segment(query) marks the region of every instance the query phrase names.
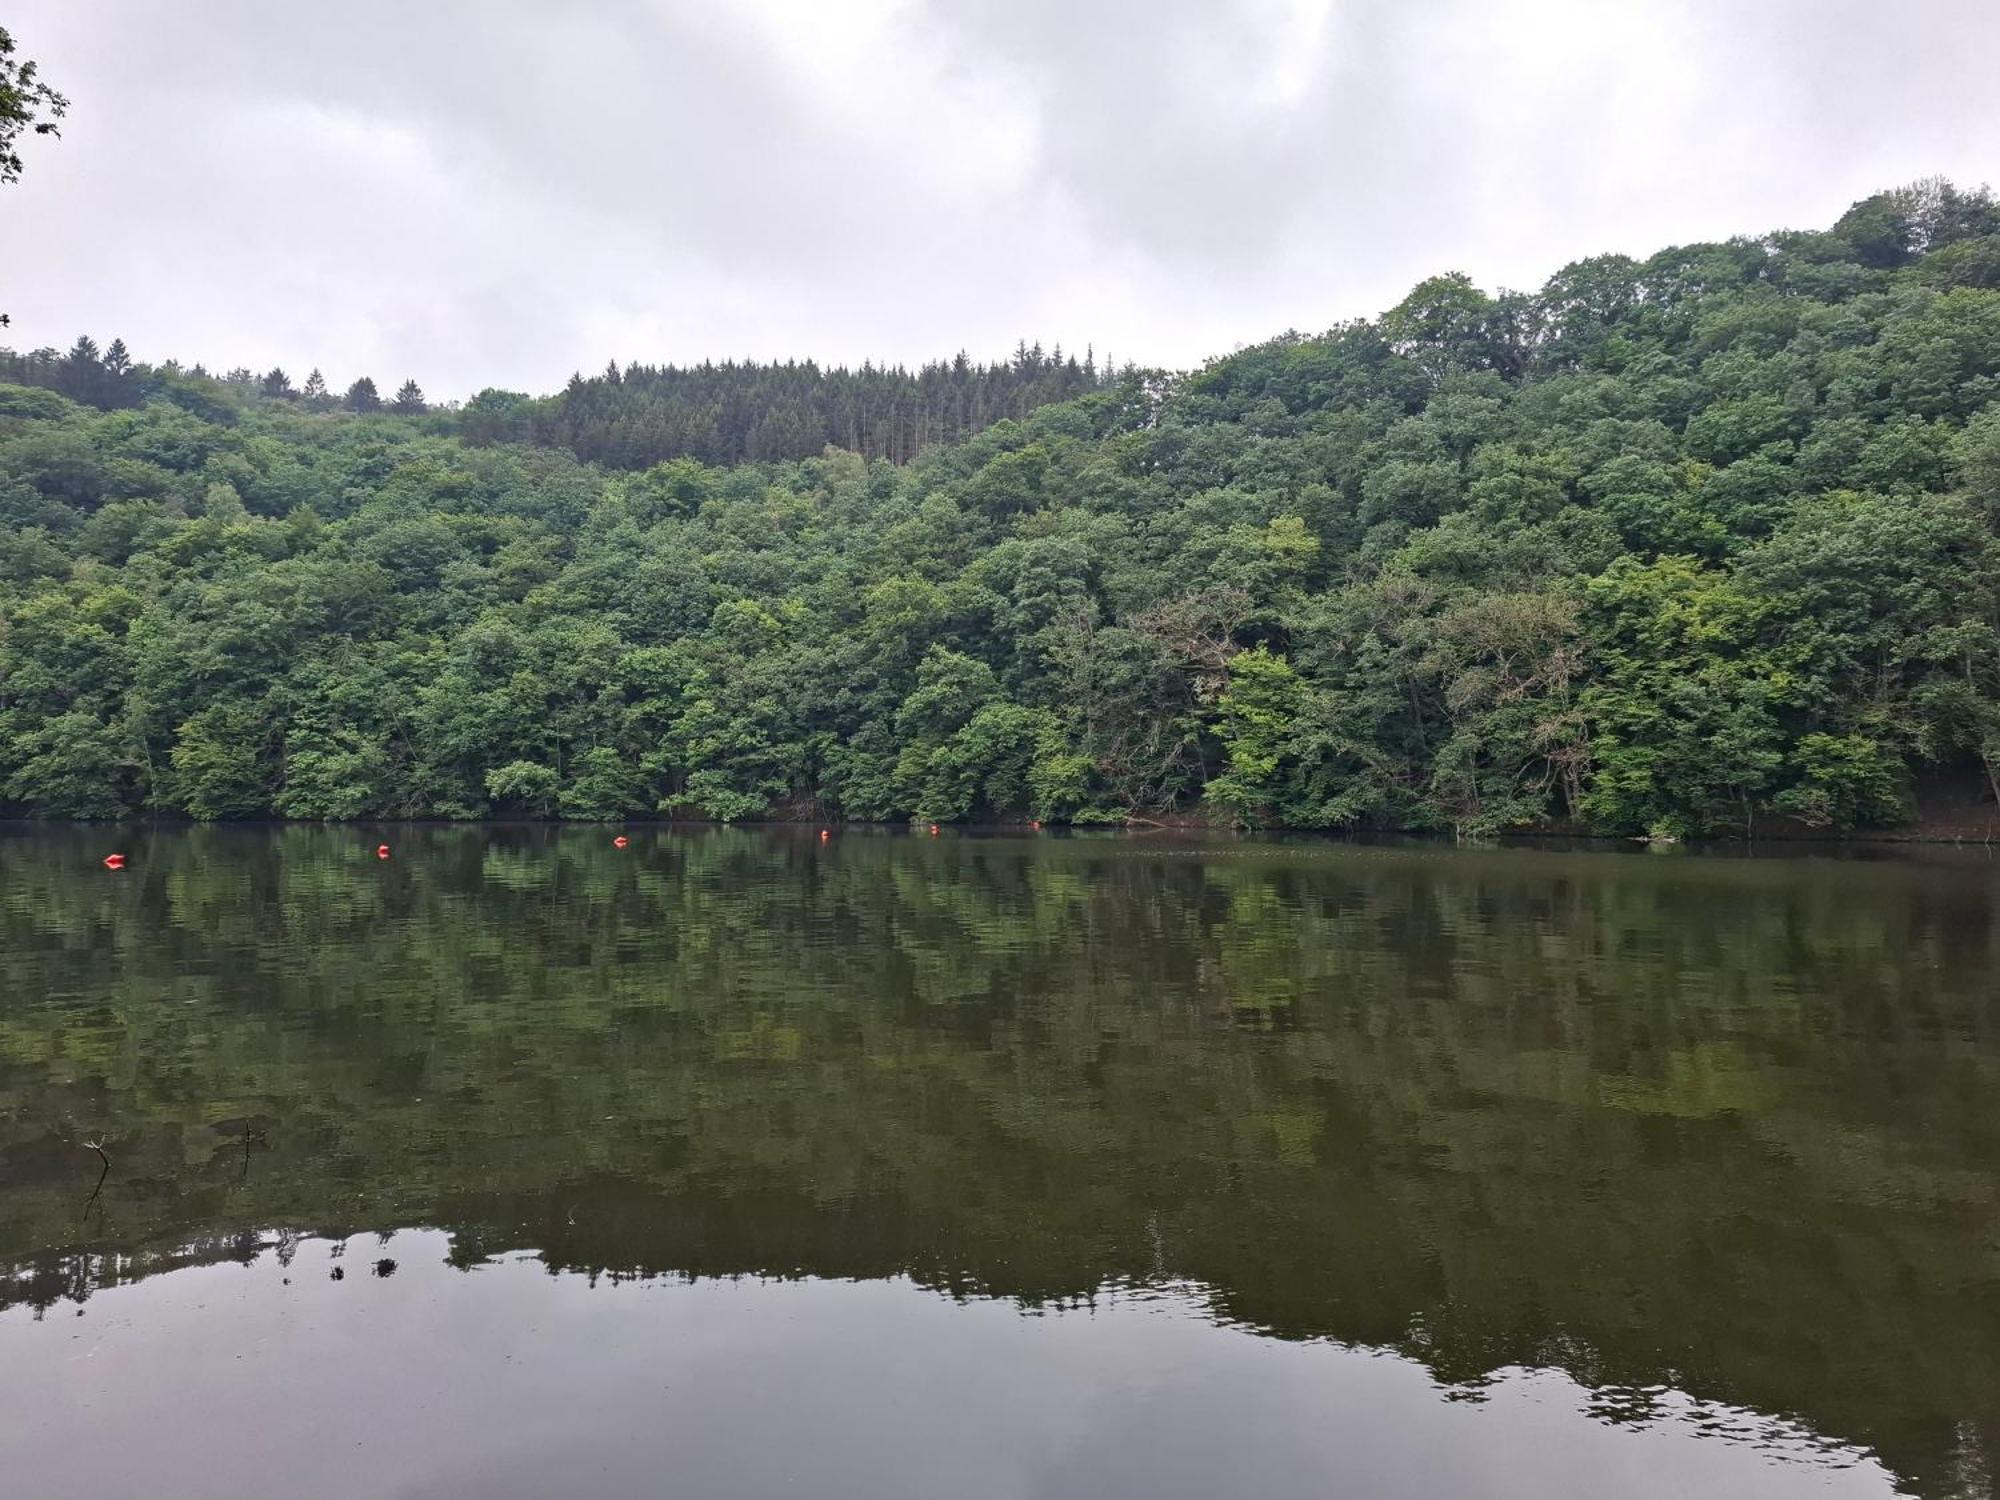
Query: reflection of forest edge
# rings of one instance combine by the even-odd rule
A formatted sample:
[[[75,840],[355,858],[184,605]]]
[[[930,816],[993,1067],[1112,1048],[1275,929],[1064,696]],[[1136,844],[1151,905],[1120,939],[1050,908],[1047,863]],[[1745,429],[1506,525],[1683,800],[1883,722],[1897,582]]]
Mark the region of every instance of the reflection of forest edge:
[[[337,1234],[429,1223],[451,1229],[460,1261],[518,1247],[586,1273],[908,1275],[952,1293],[1060,1301],[1122,1279],[1180,1278],[1204,1286],[1216,1316],[1276,1334],[1393,1347],[1464,1383],[1511,1364],[1560,1366],[1618,1399],[1661,1384],[1804,1420],[1830,1437],[1872,1444],[1924,1494],[1962,1492],[1992,1470],[2000,1340],[1994,949],[1999,882],[1982,856],[1857,863],[1213,843],[799,837],[725,830],[643,834],[621,855],[596,832],[404,828],[385,864],[362,835],[289,828],[137,835],[123,877],[96,869],[97,835],[62,830],[0,840],[0,1254],[15,1270],[11,1300],[46,1304],[157,1266],[255,1253],[258,1225]],[[115,1169],[81,1224],[97,1162],[79,1143],[101,1135]]]

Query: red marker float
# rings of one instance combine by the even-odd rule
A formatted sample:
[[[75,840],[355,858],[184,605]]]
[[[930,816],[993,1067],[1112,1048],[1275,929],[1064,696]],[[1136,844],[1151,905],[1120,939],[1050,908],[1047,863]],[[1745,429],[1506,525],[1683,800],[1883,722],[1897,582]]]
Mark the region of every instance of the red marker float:
[[[614,847],[621,850],[629,846],[629,840],[626,836],[620,835],[614,838],[613,843]]]
[[[121,853],[111,853],[104,858],[103,864],[108,870],[117,871],[124,869],[126,864],[126,856]]]
[[[819,833],[819,839],[822,841],[828,841],[830,838],[830,831],[823,829]]]
[[[1031,823],[1031,829],[1038,831],[1042,828],[1042,823],[1038,820],[1033,820]]]
[[[375,851],[376,857],[380,860],[387,860],[390,856],[390,846],[386,844],[381,844],[376,847]]]
[[[931,836],[937,836],[940,831],[939,825],[935,823],[929,824],[929,832]]]

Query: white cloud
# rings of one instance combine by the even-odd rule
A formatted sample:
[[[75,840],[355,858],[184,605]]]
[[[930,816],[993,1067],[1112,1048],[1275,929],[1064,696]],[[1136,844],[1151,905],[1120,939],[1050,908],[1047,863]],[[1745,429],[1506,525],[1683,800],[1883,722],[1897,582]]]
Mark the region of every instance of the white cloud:
[[[608,360],[802,356],[847,361],[1003,354],[1022,336],[1181,365],[1278,331],[1380,310],[1423,274],[1455,266],[1490,284],[1529,286],[1580,255],[1831,220],[1854,196],[1934,170],[1980,182],[2000,154],[2000,95],[1981,74],[2000,49],[2000,9],[1982,0],[1913,0],[1894,10],[1858,0],[1235,0],[593,0],[556,9],[522,0],[359,1],[313,9],[239,0],[167,7],[144,0],[16,0],[9,27],[74,104],[61,142],[32,141],[25,181],[0,196],[0,293],[18,345],[123,336],[138,354],[398,381],[412,373],[435,395],[464,395],[490,382],[540,390]]]

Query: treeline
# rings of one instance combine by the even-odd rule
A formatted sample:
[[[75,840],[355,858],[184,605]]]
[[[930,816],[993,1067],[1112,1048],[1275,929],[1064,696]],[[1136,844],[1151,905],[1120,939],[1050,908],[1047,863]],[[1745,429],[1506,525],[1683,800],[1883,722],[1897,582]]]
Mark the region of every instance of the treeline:
[[[834,445],[812,458],[718,466],[683,456],[634,471],[576,459],[527,404],[527,442],[467,441],[466,413],[341,413],[171,371],[139,406],[99,409],[35,387],[0,388],[0,798],[51,816],[650,815],[1089,820],[1191,815],[1255,824],[1688,835],[1744,831],[1772,818],[1837,830],[1906,820],[1917,777],[1939,770],[2000,792],[2000,209],[1989,194],[1934,181],[1865,199],[1826,232],[1788,232],[1573,263],[1537,292],[1488,295],[1459,275],[1429,279],[1383,318],[1275,340],[1177,380],[1135,372],[897,465]],[[615,406],[649,379],[625,372],[554,399]]]
[[[0,348],[0,381],[54,391],[78,403],[109,411],[132,409],[158,397],[208,416],[227,418],[230,410],[217,399],[250,397],[295,404],[308,411],[365,414],[385,410],[417,416],[431,409],[416,381],[406,380],[391,401],[384,402],[372,377],[361,376],[337,396],[316,367],[298,387],[281,367],[259,376],[245,366],[214,376],[199,363],[187,368],[172,359],[156,367],[134,361],[121,338],[100,349],[93,337],[82,335],[65,353],[47,347],[23,353]]]
[[[913,374],[901,367],[821,368],[812,362],[707,364],[686,368],[612,364],[597,378],[574,377],[561,395],[541,401],[490,389],[468,403],[457,428],[468,442],[483,444],[512,441],[563,447],[589,462],[630,470],[685,456],[711,465],[807,459],[832,446],[870,458],[905,464],[929,447],[963,441],[1003,419],[1021,419],[1037,408],[1085,395],[1113,379],[1089,351],[1083,360],[1023,344],[1009,362],[975,365],[961,352],[953,361],[928,363]]]
[[[446,406],[439,427],[477,446],[514,443],[566,448],[584,460],[611,468],[636,469],[681,457],[712,465],[808,459],[831,447],[904,464],[929,447],[962,441],[1003,419],[1022,419],[1041,406],[1070,400],[1114,383],[1114,373],[1088,350],[1083,360],[1023,343],[1008,362],[975,365],[961,352],[953,361],[928,363],[914,374],[900,367],[822,368],[812,362],[707,364],[686,368],[611,364],[598,378],[573,377],[563,392],[545,399],[488,388],[462,407]],[[244,366],[219,374],[170,360],[156,367],[134,361],[121,338],[102,348],[86,334],[64,353],[50,347],[22,353],[0,348],[0,381],[49,390],[99,410],[134,409],[157,397],[212,418],[236,403],[272,402],[320,413],[424,415],[432,409],[419,385],[408,379],[390,399],[365,375],[338,393],[316,367],[298,384],[280,367],[259,375]]]

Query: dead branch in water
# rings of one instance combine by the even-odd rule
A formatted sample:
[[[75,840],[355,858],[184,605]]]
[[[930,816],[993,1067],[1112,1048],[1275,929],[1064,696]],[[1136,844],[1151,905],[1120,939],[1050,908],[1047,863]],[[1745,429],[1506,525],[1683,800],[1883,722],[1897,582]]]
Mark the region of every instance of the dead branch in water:
[[[81,1143],[85,1149],[95,1152],[101,1161],[100,1175],[83,1209],[81,1218],[86,1219],[98,1200],[111,1168],[111,1160],[100,1141],[86,1141]]]

